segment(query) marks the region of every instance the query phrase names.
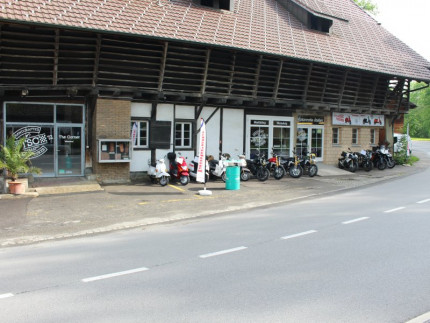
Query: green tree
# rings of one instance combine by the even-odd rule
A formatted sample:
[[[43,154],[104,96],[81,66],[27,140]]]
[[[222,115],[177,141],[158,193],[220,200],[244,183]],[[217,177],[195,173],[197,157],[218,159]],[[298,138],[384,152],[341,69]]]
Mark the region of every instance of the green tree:
[[[427,88],[413,92],[412,92],[410,97],[410,101],[417,105],[417,108],[410,110],[408,114],[405,117],[405,123],[404,132],[406,132],[407,124],[409,124],[410,137],[426,138],[430,138],[430,87]],[[411,84],[411,89],[418,89],[426,86],[426,83],[419,83],[415,82]]]
[[[376,4],[371,0],[354,0],[355,3],[362,8],[367,11],[371,13],[376,15],[378,12],[378,8]]]

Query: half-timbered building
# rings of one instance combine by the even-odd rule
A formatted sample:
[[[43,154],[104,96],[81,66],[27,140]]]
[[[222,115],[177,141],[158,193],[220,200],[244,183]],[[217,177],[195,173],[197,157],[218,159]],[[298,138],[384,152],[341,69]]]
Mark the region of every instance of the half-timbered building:
[[[81,176],[92,174],[101,182],[121,182],[147,170],[149,159],[162,157],[170,151],[180,152],[190,160],[196,153],[199,118],[207,121],[208,153],[217,156],[221,151],[233,155],[245,152],[248,158],[257,153],[291,155],[295,146],[299,152],[310,148],[323,163],[334,163],[342,149],[350,147],[360,151],[384,141],[392,142],[393,124],[410,109],[409,97],[411,81],[430,82],[430,63],[395,37],[351,0],[0,0],[0,88],[2,140],[11,134],[26,138],[26,148],[36,152],[33,164],[43,169],[43,176]]]

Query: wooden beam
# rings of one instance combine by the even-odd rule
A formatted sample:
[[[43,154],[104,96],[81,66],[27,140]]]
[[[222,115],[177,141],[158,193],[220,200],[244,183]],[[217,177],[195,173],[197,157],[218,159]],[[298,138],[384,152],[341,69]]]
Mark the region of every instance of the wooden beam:
[[[54,53],[53,72],[53,81],[52,83],[54,86],[58,84],[58,66],[59,48],[59,29],[55,29],[55,41],[54,48],[55,46]]]
[[[339,93],[338,107],[340,108],[341,107],[344,91],[345,88],[348,75],[348,70],[345,70],[344,72],[344,76],[343,80]]]
[[[312,76],[313,63],[310,63],[309,66],[308,73],[305,85],[305,89],[303,93],[303,98],[302,96],[303,101],[306,101],[307,99],[307,95],[310,82],[311,74]]]
[[[282,75],[282,71],[284,60],[280,59],[279,64],[278,71],[275,83],[275,87],[274,89],[272,98],[275,100],[277,99],[280,83],[281,75]]]
[[[210,48],[206,50],[206,57],[204,73],[203,77],[203,81],[201,91],[201,92],[202,97],[205,93],[206,89],[206,85],[208,73],[209,64],[210,60],[211,50]]]
[[[95,87],[96,87],[98,83],[99,63],[100,59],[101,43],[101,35],[99,34],[97,34],[96,45],[96,50],[95,54],[93,71],[92,80],[92,86]]]
[[[228,87],[228,95],[230,96],[232,91],[232,87],[234,74],[235,68],[236,56],[236,52],[234,52],[233,57],[233,61],[231,65],[230,72],[229,82]]]
[[[168,42],[165,42],[164,45],[163,55],[161,67],[160,71],[158,87],[158,91],[161,92],[163,88],[164,76],[166,65],[167,56],[168,46]]]
[[[259,81],[260,76],[261,68],[263,57],[264,56],[260,55],[258,61],[256,72],[253,89],[253,94],[251,95],[255,98],[257,97]]]

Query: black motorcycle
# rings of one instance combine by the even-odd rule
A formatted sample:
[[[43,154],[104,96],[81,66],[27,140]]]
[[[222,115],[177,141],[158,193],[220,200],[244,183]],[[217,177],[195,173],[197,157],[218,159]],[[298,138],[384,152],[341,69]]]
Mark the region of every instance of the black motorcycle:
[[[264,154],[257,154],[255,159],[248,159],[246,160],[247,166],[253,176],[255,176],[258,180],[263,181],[265,181],[269,178],[270,174],[269,170],[267,168],[267,162],[265,157]]]
[[[355,154],[357,155],[358,159],[358,166],[366,171],[369,171],[373,169],[372,158],[372,152],[369,150],[363,150],[360,152],[356,152]]]
[[[357,170],[358,166],[358,156],[354,153],[348,147],[348,151],[343,151],[341,152],[341,156],[338,160],[338,166],[340,169],[344,169],[350,171],[350,172],[354,172]]]

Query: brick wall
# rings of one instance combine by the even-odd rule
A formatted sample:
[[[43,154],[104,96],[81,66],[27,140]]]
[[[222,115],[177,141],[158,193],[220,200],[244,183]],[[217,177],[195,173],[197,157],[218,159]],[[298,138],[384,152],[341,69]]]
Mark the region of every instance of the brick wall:
[[[324,163],[337,165],[338,160],[341,152],[348,149],[348,146],[353,151],[360,151],[363,149],[372,149],[373,145],[370,144],[371,138],[371,129],[375,129],[375,140],[376,146],[379,142],[379,129],[381,128],[375,127],[333,126],[332,125],[331,115],[326,116],[324,140]],[[357,127],[359,136],[358,141],[358,145],[352,145],[352,129]],[[339,128],[339,144],[333,144],[332,142],[333,132],[332,128]]]
[[[130,181],[130,165],[128,162],[112,163],[99,163],[97,154],[98,144],[98,139],[130,139],[130,127],[131,105],[131,101],[116,100],[98,99],[97,101],[95,113],[93,121],[93,135],[94,141],[92,144],[93,148],[93,170],[96,177],[97,181],[104,183],[124,183]]]

